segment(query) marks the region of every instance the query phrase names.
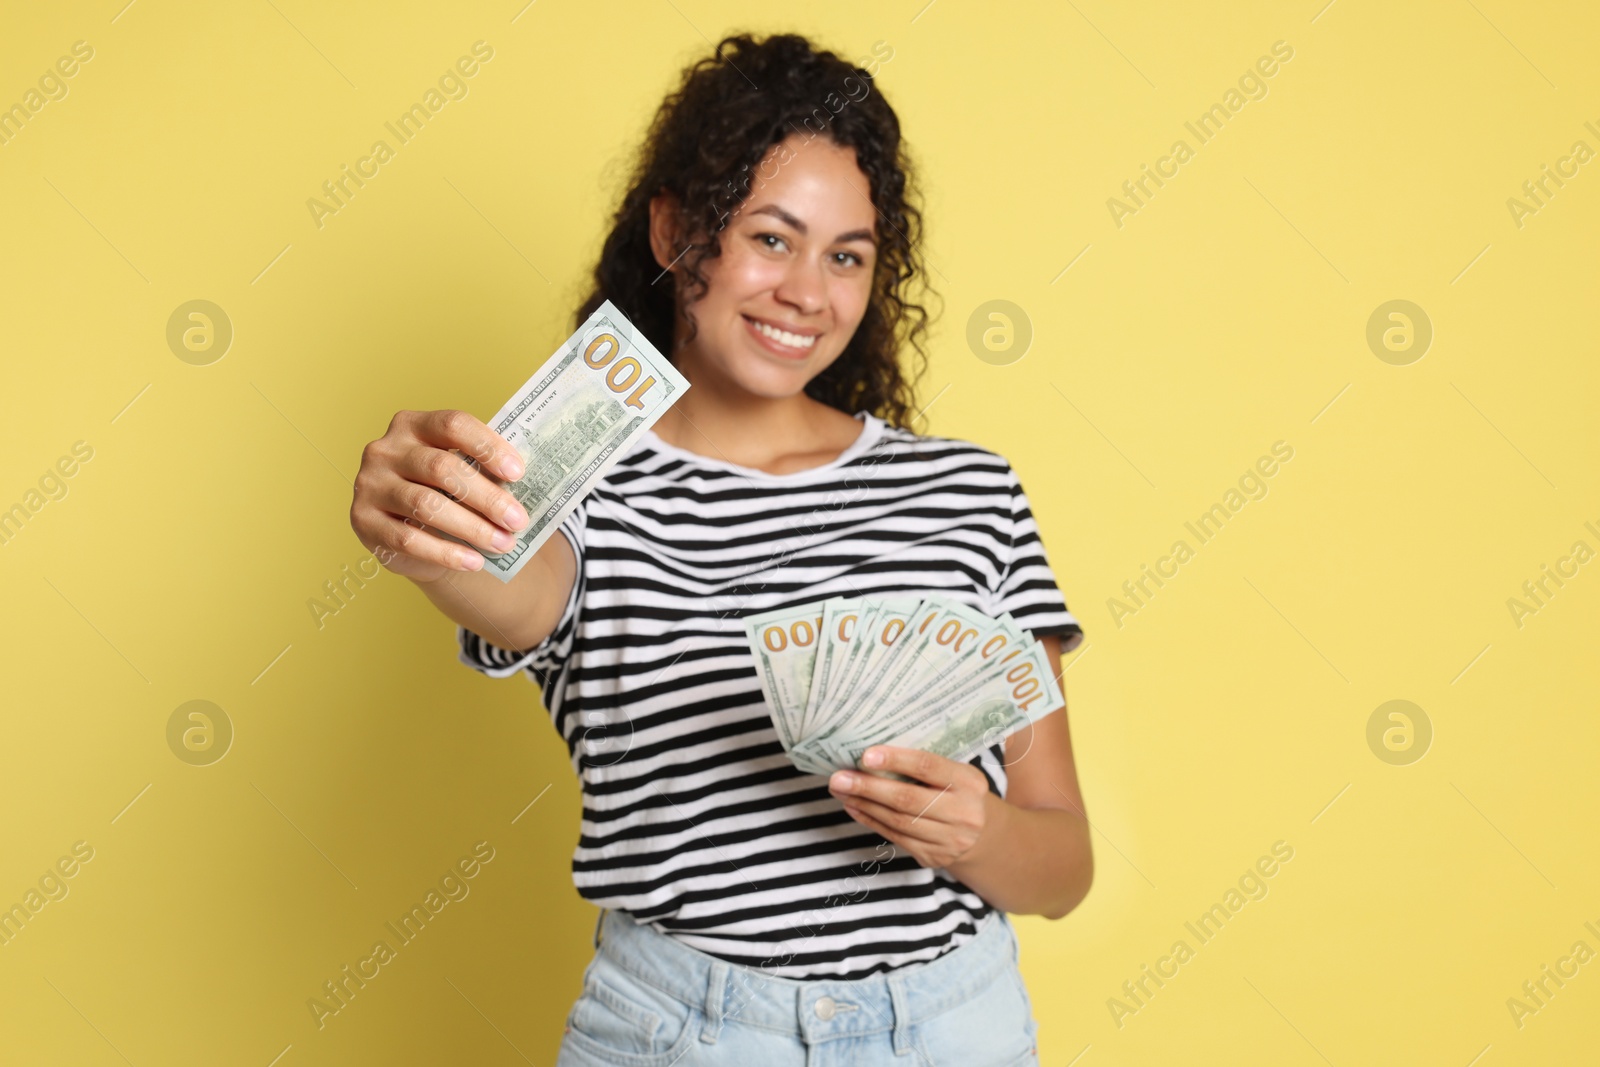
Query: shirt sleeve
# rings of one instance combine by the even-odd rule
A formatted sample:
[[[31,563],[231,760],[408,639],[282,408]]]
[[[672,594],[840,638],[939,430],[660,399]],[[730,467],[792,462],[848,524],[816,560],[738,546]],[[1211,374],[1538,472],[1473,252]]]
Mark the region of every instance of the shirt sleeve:
[[[547,675],[560,669],[572,652],[583,595],[586,587],[584,538],[587,510],[581,503],[558,527],[558,533],[569,541],[576,559],[576,572],[573,585],[556,627],[541,643],[528,650],[515,650],[502,647],[461,626],[457,627],[459,662],[490,677],[504,678],[525,670]]]
[[[1009,541],[1003,550],[1001,571],[997,586],[993,591],[993,615],[1009,613],[1023,629],[1030,631],[1035,637],[1060,636],[1062,653],[1075,649],[1084,639],[1081,624],[1068,609],[1048,560],[1026,495],[1014,470],[1008,470],[1009,495]]]

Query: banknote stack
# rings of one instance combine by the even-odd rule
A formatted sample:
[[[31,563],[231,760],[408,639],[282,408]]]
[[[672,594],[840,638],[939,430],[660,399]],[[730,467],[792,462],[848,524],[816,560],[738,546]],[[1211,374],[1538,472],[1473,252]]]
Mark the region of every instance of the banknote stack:
[[[1044,649],[1006,614],[996,619],[942,596],[832,599],[746,617],[744,621],[759,680],[781,743],[797,768],[817,775],[857,766],[861,754],[871,745],[886,744],[922,749],[962,762],[1065,704]]]
[[[517,544],[500,555],[485,554],[485,570],[508,583],[629,448],[688,388],[688,382],[610,301],[605,301],[486,424],[515,447],[525,466],[521,479],[501,483],[522,505],[530,519],[528,526],[516,532]]]

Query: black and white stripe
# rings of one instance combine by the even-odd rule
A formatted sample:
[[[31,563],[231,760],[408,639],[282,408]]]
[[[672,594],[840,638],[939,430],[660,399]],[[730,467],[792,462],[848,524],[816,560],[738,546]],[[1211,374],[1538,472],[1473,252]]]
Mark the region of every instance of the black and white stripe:
[[[861,438],[830,464],[781,477],[688,452],[647,434],[560,527],[579,557],[579,576],[556,631],[532,651],[511,652],[460,629],[460,660],[499,678],[525,670],[539,685],[583,786],[582,834],[572,862],[579,893],[601,906],[622,910],[703,952],[791,979],[856,978],[937,957],[965,943],[990,907],[944,870],[928,870],[846,816],[821,777],[800,772],[783,753],[761,694],[741,620],[749,614],[834,596],[938,593],[995,616],[1007,611],[1037,636],[1060,634],[1067,649],[1082,641],[1081,628],[1062,600],[1017,476],[1003,458],[967,442],[913,435],[864,413]],[[973,759],[1002,796],[1007,782],[998,746]]]

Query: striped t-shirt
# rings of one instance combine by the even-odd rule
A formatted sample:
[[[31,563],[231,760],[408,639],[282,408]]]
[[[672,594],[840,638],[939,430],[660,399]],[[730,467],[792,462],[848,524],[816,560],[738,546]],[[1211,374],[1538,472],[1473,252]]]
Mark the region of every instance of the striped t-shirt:
[[[1064,650],[1083,640],[1049,567],[1026,496],[1006,459],[967,442],[912,434],[863,412],[860,438],[832,462],[777,476],[677,448],[647,432],[560,527],[578,558],[578,576],[557,627],[538,647],[521,652],[499,648],[464,628],[458,632],[461,662],[495,678],[525,670],[538,685],[582,784],[582,824],[572,866],[579,894],[602,907],[619,909],[700,951],[788,979],[858,978],[938,957],[969,940],[991,906],[944,870],[928,869],[849,817],[821,777],[797,770],[782,749],[761,692],[742,617],[835,596],[940,594],[994,616],[1007,612],[1035,636],[1061,635]],[[1007,785],[1001,745],[972,758],[1001,797]]]

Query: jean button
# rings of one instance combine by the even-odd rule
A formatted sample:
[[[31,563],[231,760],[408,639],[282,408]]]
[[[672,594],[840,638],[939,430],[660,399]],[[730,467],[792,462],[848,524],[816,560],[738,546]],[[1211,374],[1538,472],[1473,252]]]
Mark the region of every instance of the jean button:
[[[831,997],[825,996],[818,1000],[814,1006],[814,1011],[818,1018],[824,1021],[829,1021],[835,1016],[837,1005]]]

